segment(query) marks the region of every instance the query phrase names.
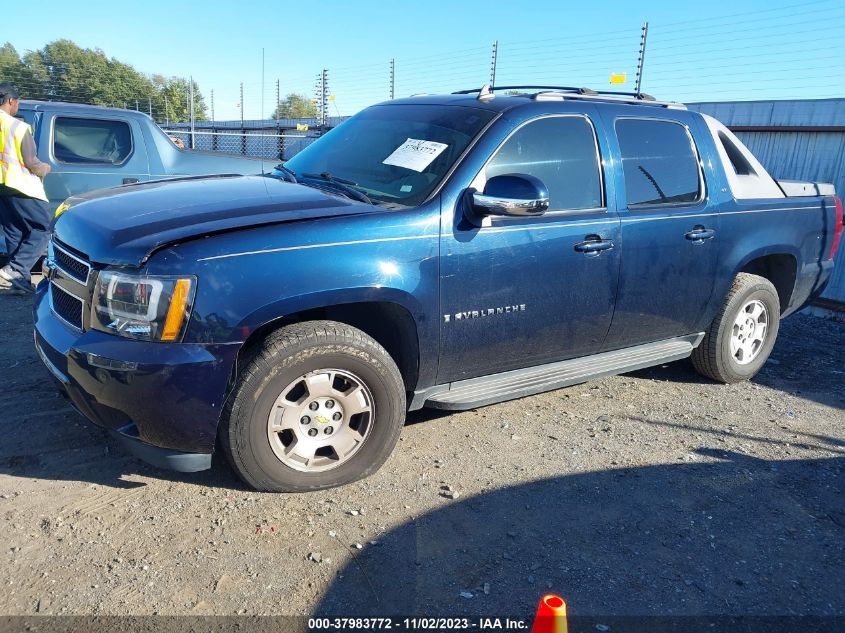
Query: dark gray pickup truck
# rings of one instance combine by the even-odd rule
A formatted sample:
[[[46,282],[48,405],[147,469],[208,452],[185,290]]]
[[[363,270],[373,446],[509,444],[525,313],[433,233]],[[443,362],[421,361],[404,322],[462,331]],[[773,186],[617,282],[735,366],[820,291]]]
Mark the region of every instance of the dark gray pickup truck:
[[[131,110],[58,102],[22,101],[18,115],[31,125],[38,150],[38,159],[51,165],[52,171],[45,179],[45,188],[53,209],[67,198],[94,190],[150,180],[192,175],[257,174],[266,171],[261,160],[233,155],[179,149],[147,114]]]

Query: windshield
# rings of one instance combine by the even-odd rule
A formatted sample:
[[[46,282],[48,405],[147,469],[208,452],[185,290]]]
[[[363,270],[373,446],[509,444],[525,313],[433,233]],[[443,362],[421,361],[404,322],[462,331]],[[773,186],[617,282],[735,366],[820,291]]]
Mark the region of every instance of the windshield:
[[[314,184],[321,175],[352,185],[376,203],[392,203],[413,207],[423,202],[441,181],[465,149],[494,116],[494,112],[469,107],[449,106],[400,105],[395,104],[368,108],[340,125],[284,163],[302,183]],[[320,185],[331,185],[329,178],[323,177]]]

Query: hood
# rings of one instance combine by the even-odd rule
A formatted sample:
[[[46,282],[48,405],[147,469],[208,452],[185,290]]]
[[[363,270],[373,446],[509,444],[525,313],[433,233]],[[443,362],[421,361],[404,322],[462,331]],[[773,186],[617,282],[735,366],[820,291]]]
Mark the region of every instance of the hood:
[[[112,189],[95,191],[67,200],[71,208],[56,221],[54,233],[58,240],[85,254],[94,262],[105,264],[140,265],[156,250],[170,244],[210,234],[268,224],[381,211],[378,207],[328,194],[316,189],[263,176],[229,176],[194,177],[145,183]]]

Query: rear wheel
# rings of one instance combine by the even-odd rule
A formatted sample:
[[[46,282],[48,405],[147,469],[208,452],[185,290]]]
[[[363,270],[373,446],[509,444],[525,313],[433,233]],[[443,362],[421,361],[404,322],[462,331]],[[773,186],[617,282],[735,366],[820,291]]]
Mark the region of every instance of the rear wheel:
[[[222,420],[221,442],[232,466],[244,481],[259,490],[296,492],[323,489],[351,482],[375,472],[387,458],[398,441],[405,415],[405,393],[402,378],[393,360],[377,342],[358,329],[332,321],[315,321],[286,326],[270,334],[247,359]]]
[[[719,313],[709,327],[700,345],[693,351],[692,362],[698,372],[715,380],[726,383],[740,382],[752,378],[764,365],[774,345],[778,333],[780,314],[779,298],[775,287],[765,278],[747,273],[740,273],[736,278]]]

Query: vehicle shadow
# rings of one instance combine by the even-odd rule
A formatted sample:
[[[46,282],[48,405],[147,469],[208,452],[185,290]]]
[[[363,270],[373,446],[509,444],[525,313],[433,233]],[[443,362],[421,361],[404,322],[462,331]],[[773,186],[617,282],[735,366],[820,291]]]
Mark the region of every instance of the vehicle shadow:
[[[156,479],[230,490],[251,491],[233,472],[219,447],[215,451],[210,470],[194,473],[179,473],[150,466],[132,456],[112,435],[89,422],[62,400],[58,399],[50,414],[22,415],[0,421],[0,431],[7,440],[0,446],[0,473],[26,478],[75,481],[84,481],[110,487],[124,489],[142,487],[148,484],[125,478],[140,475]],[[407,424],[415,424],[433,420],[451,414],[447,412],[425,409],[409,413]],[[29,438],[34,437],[49,438],[49,445],[33,445]]]
[[[0,418],[0,432],[5,440],[0,445],[0,473],[22,478],[34,478],[61,481],[81,481],[119,489],[138,488],[148,484],[130,478],[139,475],[161,480],[166,480],[224,489],[247,490],[246,486],[236,477],[222,455],[215,454],[210,470],[197,473],[178,473],[149,466],[129,454],[118,441],[105,430],[94,425],[70,407],[64,399],[52,391],[48,376],[45,369],[44,383],[37,385],[37,398],[33,389],[24,389],[18,394],[21,399],[33,398],[27,410]],[[34,443],[31,438],[41,438]]]
[[[454,501],[444,500],[440,508],[400,525],[358,552],[327,589],[314,612],[315,616],[396,615],[515,617],[531,619],[541,596],[552,591],[567,599],[570,615],[595,618],[589,629],[613,616],[770,615],[845,615],[845,593],[841,592],[845,534],[845,457],[788,461],[771,461],[702,448],[698,453],[700,462],[586,472],[539,480]]]
[[[768,361],[753,379],[754,383],[835,408],[845,409],[845,323],[802,314],[795,314],[781,321],[778,339]],[[627,375],[637,378],[667,382],[694,384],[717,384],[695,372],[691,360],[687,359],[632,372]]]

